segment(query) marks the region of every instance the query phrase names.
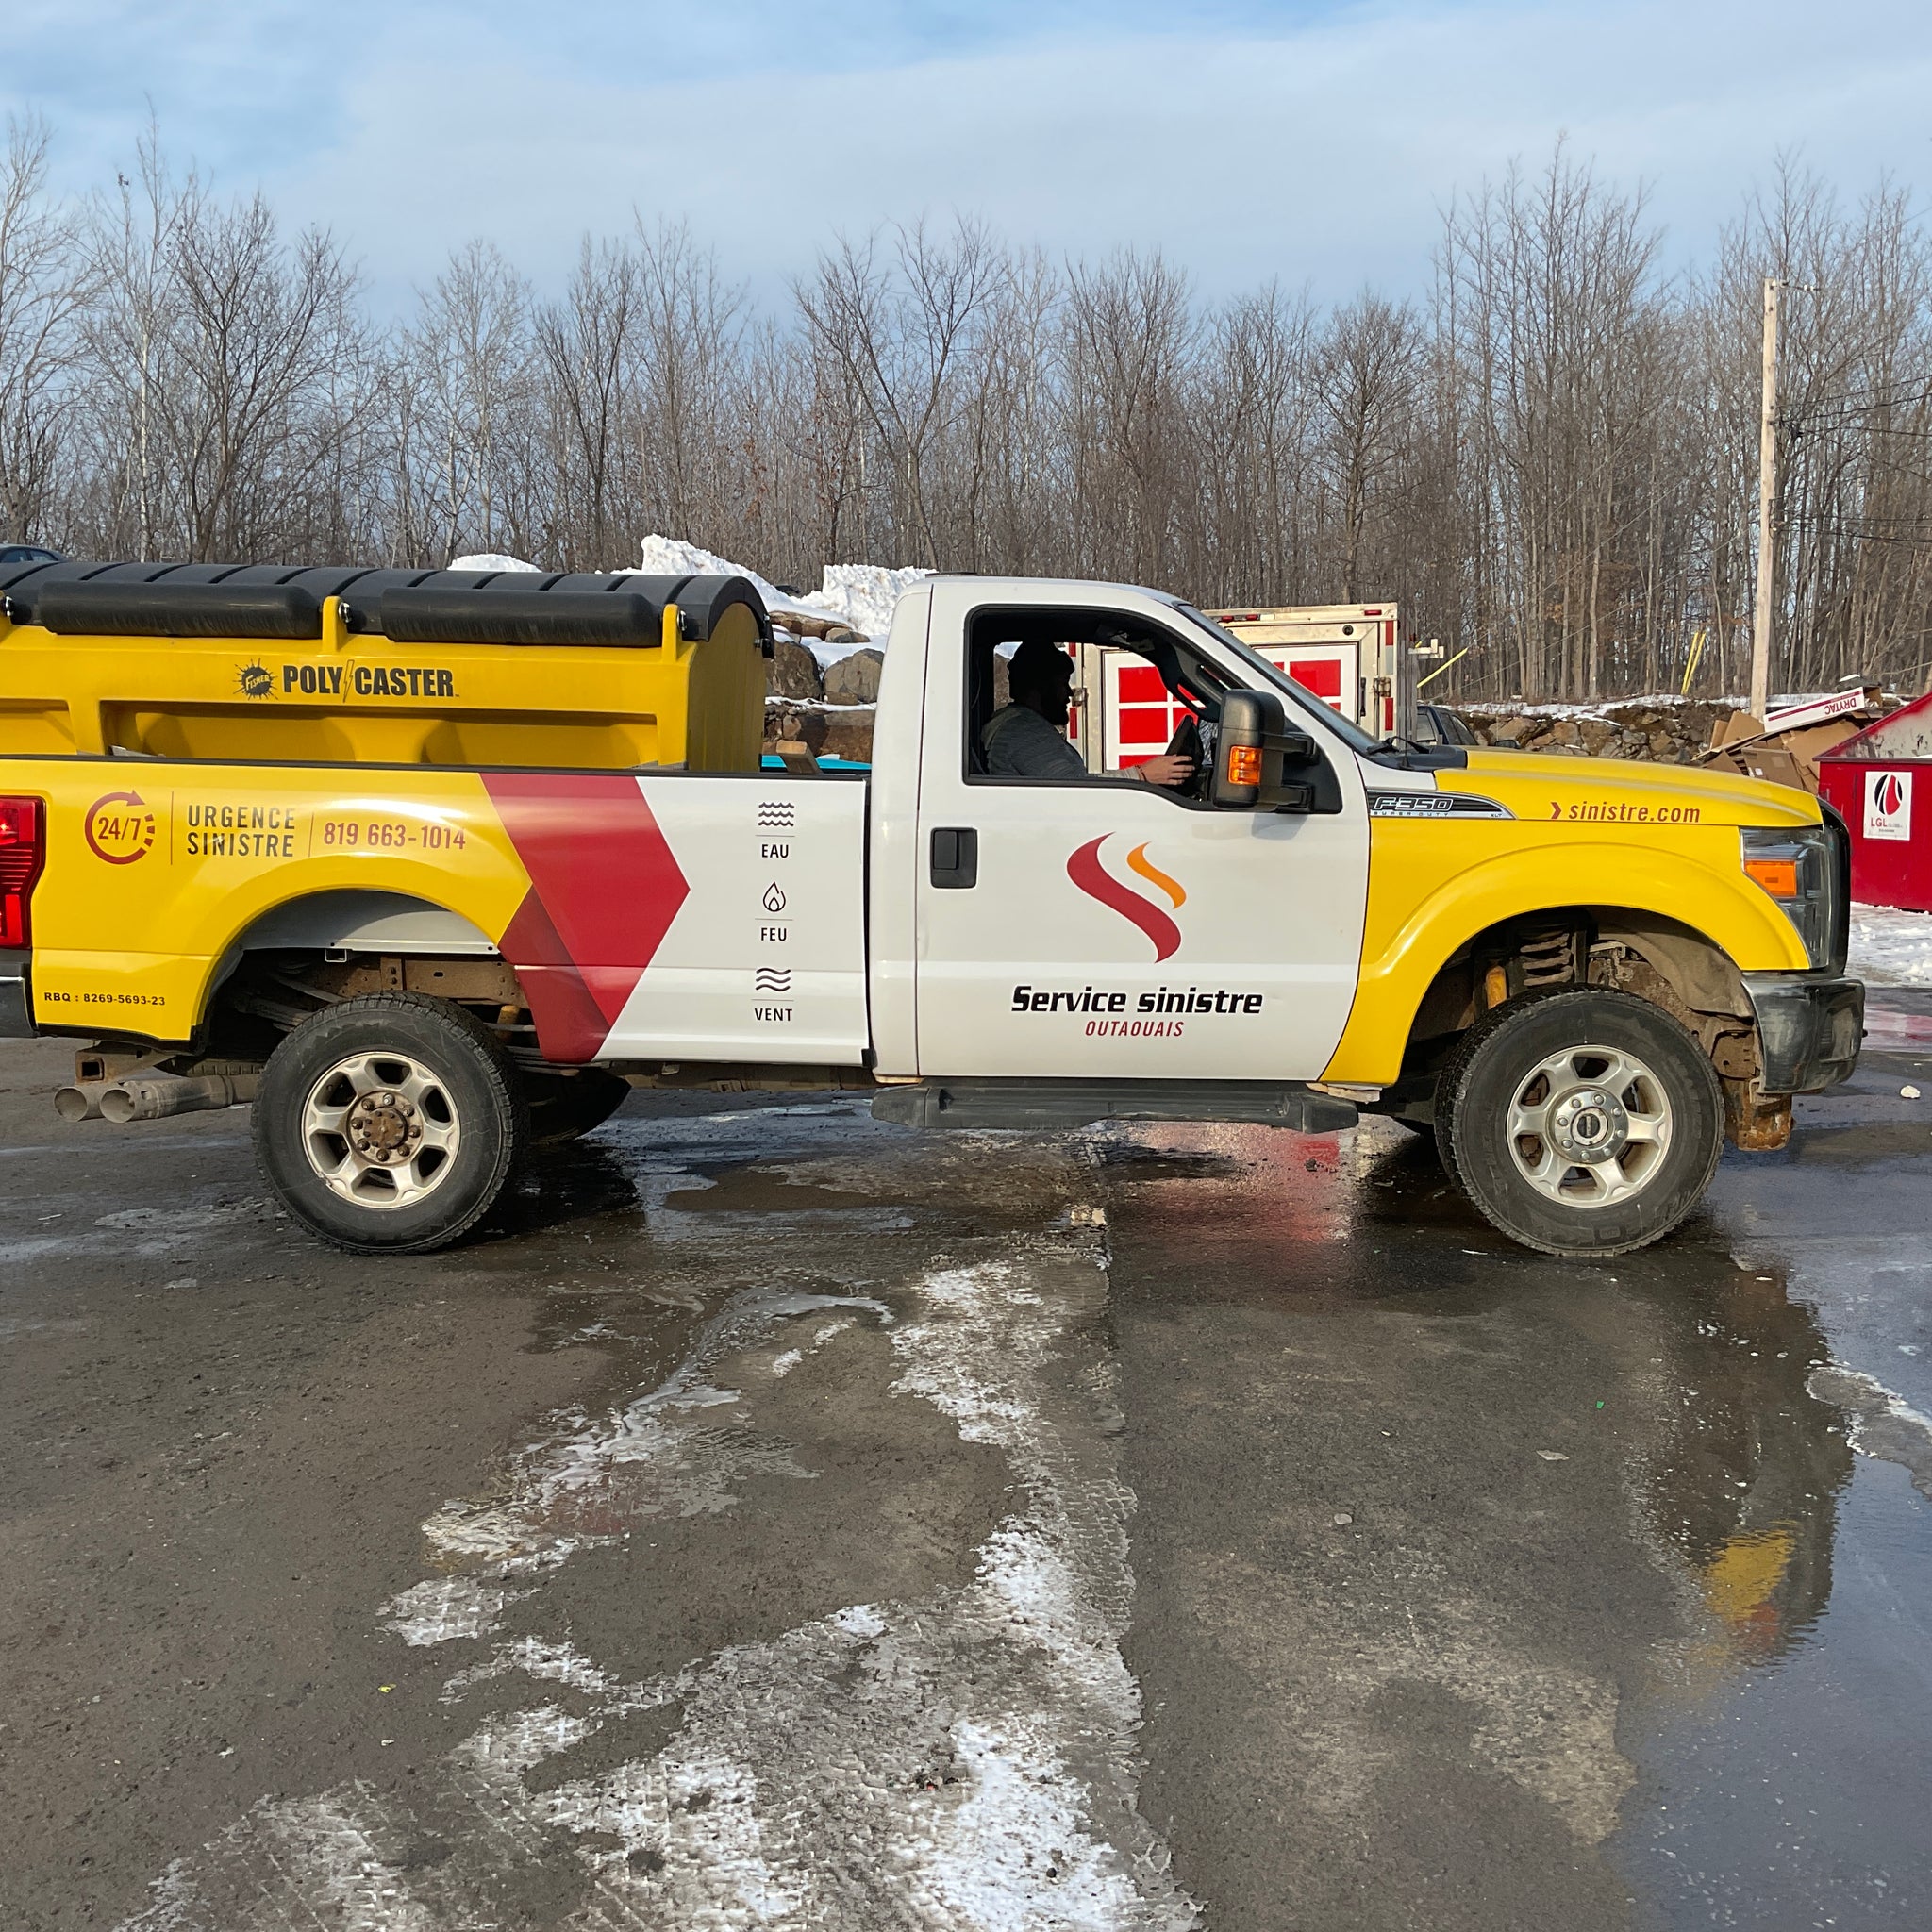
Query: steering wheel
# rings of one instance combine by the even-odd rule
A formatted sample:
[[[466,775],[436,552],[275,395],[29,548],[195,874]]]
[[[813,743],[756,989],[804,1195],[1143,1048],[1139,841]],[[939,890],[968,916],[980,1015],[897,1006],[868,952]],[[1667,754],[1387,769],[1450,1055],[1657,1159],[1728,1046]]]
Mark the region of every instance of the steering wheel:
[[[1199,726],[1193,712],[1184,712],[1166,747],[1167,755],[1190,758],[1194,766],[1191,775],[1179,785],[1166,788],[1180,795],[1199,800],[1202,796],[1206,774],[1206,756]]]

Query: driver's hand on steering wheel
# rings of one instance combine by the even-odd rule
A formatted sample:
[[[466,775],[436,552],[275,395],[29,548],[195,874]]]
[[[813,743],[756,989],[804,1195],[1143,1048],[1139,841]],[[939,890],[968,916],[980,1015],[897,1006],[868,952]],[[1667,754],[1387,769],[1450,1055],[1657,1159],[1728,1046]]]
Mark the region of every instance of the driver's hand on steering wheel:
[[[1174,787],[1185,784],[1194,773],[1194,761],[1190,758],[1169,754],[1161,754],[1148,758],[1136,768],[1143,782],[1161,786]]]

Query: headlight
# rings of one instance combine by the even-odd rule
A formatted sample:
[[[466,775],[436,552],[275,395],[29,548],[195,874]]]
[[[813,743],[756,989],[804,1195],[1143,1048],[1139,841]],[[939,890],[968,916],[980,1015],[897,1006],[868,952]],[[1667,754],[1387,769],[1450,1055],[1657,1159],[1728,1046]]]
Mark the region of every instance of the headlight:
[[[1824,824],[1815,827],[1741,828],[1741,867],[1754,881],[1782,907],[1804,941],[1812,970],[1823,970],[1834,964],[1839,869],[1832,830]]]

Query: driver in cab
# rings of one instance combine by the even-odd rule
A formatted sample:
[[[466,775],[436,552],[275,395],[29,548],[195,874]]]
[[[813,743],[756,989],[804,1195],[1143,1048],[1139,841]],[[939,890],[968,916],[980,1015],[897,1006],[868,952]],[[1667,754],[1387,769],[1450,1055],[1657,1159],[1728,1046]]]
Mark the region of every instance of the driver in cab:
[[[1081,756],[1066,737],[1074,675],[1073,660],[1054,644],[1036,639],[1021,643],[1010,660],[1008,678],[1010,701],[993,713],[980,735],[989,776],[1037,779],[1086,778],[1090,775]],[[1166,752],[1111,774],[1166,787],[1183,786],[1193,774],[1193,759]]]

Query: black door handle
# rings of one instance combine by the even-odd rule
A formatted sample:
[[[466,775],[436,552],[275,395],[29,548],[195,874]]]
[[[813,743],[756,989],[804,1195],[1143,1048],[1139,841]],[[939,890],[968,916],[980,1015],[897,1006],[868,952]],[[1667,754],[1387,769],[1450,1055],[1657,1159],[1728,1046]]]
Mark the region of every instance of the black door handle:
[[[977,833],[975,828],[934,827],[930,836],[930,876],[932,885],[938,889],[972,889],[977,884]]]

